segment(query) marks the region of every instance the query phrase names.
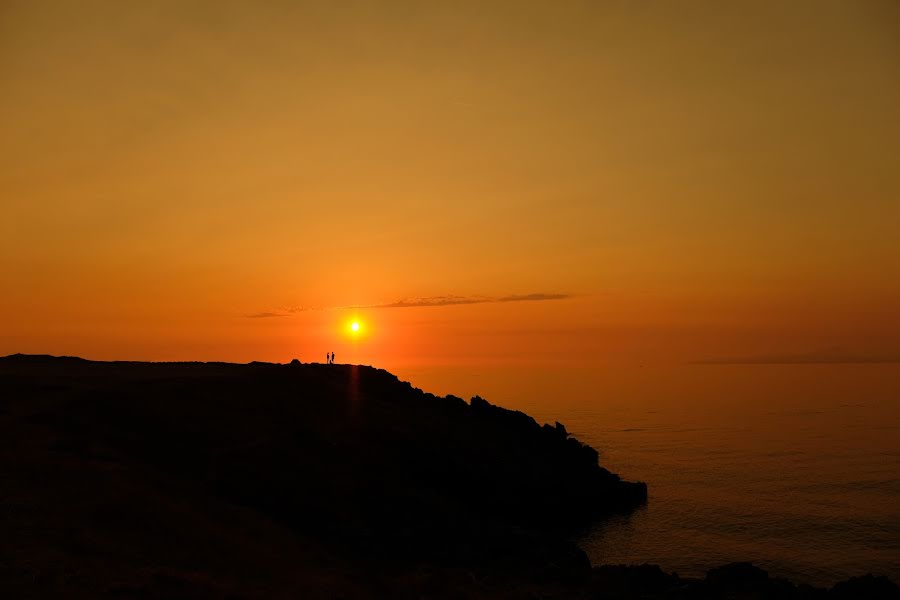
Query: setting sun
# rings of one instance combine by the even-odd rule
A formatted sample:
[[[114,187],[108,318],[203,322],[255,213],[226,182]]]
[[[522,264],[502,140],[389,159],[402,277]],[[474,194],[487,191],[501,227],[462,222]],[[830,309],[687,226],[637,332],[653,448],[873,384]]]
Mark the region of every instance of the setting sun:
[[[363,331],[363,326],[360,320],[356,319],[353,319],[346,323],[346,330],[349,336],[354,338],[358,338],[362,335]]]

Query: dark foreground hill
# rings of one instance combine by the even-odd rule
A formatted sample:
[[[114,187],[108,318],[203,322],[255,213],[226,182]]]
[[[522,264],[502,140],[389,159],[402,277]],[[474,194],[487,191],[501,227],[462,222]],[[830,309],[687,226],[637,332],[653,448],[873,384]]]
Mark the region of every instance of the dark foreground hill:
[[[682,580],[651,567],[595,568],[568,538],[574,530],[613,511],[627,511],[646,500],[646,485],[626,482],[599,466],[597,452],[569,436],[562,425],[541,426],[524,414],[495,407],[480,398],[437,397],[411,387],[383,370],[349,365],[91,362],[79,359],[15,355],[0,361],[0,596],[14,598],[98,598],[503,597],[719,597],[734,586],[741,597],[815,597],[817,591],[771,580],[747,566],[728,567],[702,581]],[[854,595],[859,589],[897,591],[891,582],[874,579],[847,583]]]

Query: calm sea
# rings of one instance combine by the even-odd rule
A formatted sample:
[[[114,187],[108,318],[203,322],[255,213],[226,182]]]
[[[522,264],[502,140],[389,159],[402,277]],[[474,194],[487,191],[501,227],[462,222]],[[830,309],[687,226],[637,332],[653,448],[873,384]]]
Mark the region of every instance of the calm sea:
[[[650,492],[648,505],[634,514],[596,525],[577,540],[595,563],[655,563],[684,575],[702,575],[709,568],[733,561],[751,560],[773,574],[821,586],[868,572],[887,575],[900,583],[900,364],[699,365],[586,369],[435,368],[397,370],[401,377],[426,390],[468,397],[477,393],[496,404],[527,412],[541,422],[562,421],[571,433],[599,450],[602,464],[625,478],[647,481]]]

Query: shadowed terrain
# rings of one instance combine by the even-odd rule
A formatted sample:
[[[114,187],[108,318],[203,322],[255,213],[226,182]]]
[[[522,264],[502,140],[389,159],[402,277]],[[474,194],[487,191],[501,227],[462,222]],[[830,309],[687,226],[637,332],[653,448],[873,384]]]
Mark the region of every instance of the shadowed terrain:
[[[568,435],[562,424],[540,426],[527,415],[494,406],[480,398],[437,397],[414,388],[382,370],[355,365],[90,362],[82,359],[15,355],[0,360],[0,588],[15,598],[61,597],[216,598],[363,597],[745,597],[854,597],[859,586],[895,597],[896,585],[876,578],[850,582],[827,593],[774,580],[748,564],[723,567],[701,581],[683,580],[651,566],[592,568],[586,557],[568,538],[575,530],[614,511],[627,511],[646,500],[646,485],[627,482],[599,466],[597,452]]]

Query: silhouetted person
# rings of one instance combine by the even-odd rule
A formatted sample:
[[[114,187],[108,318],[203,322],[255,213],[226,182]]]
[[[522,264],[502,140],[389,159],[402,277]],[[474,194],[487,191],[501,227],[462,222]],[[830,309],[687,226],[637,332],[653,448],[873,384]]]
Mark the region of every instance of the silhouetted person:
[[[334,364],[334,352],[332,352],[331,355],[331,364]]]
[[[326,364],[330,364],[330,353],[326,353]]]

